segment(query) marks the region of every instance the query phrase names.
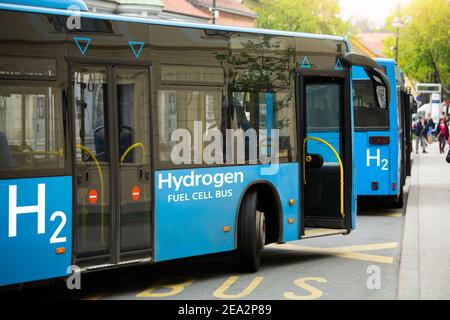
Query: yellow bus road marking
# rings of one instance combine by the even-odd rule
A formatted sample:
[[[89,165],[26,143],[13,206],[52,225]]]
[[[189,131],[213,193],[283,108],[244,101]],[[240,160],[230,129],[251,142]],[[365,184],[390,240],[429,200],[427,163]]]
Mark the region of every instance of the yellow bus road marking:
[[[137,298],[164,298],[174,296],[184,291],[185,288],[192,285],[196,279],[192,278],[177,278],[175,279],[166,279],[161,281],[154,284],[149,288],[141,292],[136,295]]]
[[[394,258],[393,257],[377,255],[366,254],[351,252],[343,252],[341,253],[337,253],[333,255],[335,255],[343,258],[347,258],[357,260],[367,261],[370,262],[388,264],[393,264],[394,260]]]
[[[264,278],[265,277],[258,276],[254,278],[251,282],[245,289],[238,293],[234,294],[227,294],[226,291],[230,289],[234,283],[236,283],[239,278],[238,276],[231,276],[217,289],[214,291],[213,296],[217,298],[228,299],[234,299],[241,298],[247,296],[253,292],[263,280]]]
[[[305,254],[320,255],[327,255],[356,260],[367,261],[377,263],[389,264],[393,264],[395,258],[388,256],[370,254],[366,254],[355,252],[358,251],[371,251],[387,249],[392,249],[397,246],[397,242],[393,242],[389,243],[384,243],[363,245],[359,245],[343,247],[336,247],[324,248],[304,246],[290,244],[276,245],[270,245],[266,247],[285,250],[290,251],[295,251],[300,252]]]
[[[402,213],[387,213],[389,214],[384,214],[381,216],[390,217],[401,217],[402,215]]]
[[[327,279],[319,277],[304,277],[306,278],[301,278],[294,281],[294,283],[296,286],[301,288],[310,293],[309,295],[298,295],[293,292],[285,292],[284,294],[284,298],[292,300],[311,300],[320,298],[323,294],[323,291],[307,283],[308,280],[309,282],[314,281],[320,283],[327,283]]]
[[[98,300],[104,296],[106,294],[100,293],[93,293],[95,294],[90,294],[80,299],[83,300]]]
[[[373,244],[361,245],[357,245],[338,247],[333,247],[334,250],[353,251],[370,251],[388,249],[393,249],[397,247],[398,243],[396,242],[391,242],[389,243],[381,243]]]
[[[306,229],[305,232],[305,236],[309,236],[309,237],[317,235],[324,235],[335,234],[337,233],[336,230],[332,229],[319,228],[315,228],[313,229]]]

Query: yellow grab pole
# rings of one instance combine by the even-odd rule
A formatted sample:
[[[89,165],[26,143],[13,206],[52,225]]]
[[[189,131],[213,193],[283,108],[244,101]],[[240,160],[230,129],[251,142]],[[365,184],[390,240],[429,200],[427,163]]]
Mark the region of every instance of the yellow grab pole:
[[[316,141],[325,145],[333,152],[337,159],[339,163],[340,173],[340,213],[342,217],[345,217],[344,204],[344,170],[342,161],[339,154],[336,150],[331,144],[324,140],[320,138],[314,137],[308,137],[304,139],[304,156],[306,152],[306,145],[307,141]],[[304,157],[303,162],[303,166],[304,174],[305,172],[305,155]],[[305,179],[305,185],[306,183],[306,177]]]
[[[143,144],[141,143],[136,143],[132,145],[125,151],[120,160],[121,163],[125,160],[126,156],[134,149],[138,147],[140,147],[142,150],[143,154],[143,158],[145,157],[145,148]],[[143,159],[143,163],[145,162],[144,159]]]
[[[96,165],[99,174],[101,187],[101,241],[104,242],[104,184],[103,175],[99,162],[96,157],[89,149],[82,145],[78,144],[77,143],[76,147],[87,153],[94,161]]]

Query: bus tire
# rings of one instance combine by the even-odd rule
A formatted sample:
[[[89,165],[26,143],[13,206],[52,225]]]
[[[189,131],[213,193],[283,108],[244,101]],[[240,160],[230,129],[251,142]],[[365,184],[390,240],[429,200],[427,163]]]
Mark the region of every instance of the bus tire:
[[[392,207],[397,209],[402,208],[403,208],[404,202],[404,198],[403,187],[401,187],[400,195],[399,196],[393,203]]]
[[[265,245],[266,227],[265,216],[264,212],[258,211],[258,195],[256,191],[251,191],[244,196],[240,209],[238,224],[238,238],[236,260],[237,258],[237,264],[240,271],[253,273],[259,269],[261,257],[261,253]]]

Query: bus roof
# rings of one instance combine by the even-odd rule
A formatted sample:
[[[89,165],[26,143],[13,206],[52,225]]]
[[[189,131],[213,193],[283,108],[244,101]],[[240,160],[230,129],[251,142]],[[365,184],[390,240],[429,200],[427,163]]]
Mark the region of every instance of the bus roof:
[[[395,81],[396,79],[396,68],[397,64],[395,60],[387,58],[374,58],[374,62],[375,61],[382,66],[385,67],[386,74],[388,78]],[[352,79],[355,80],[369,80],[369,78],[365,71],[362,67],[361,67],[356,66],[352,67]]]
[[[386,58],[374,58],[375,61],[379,63],[386,64],[384,65],[389,65],[391,64],[395,66],[397,64],[395,60],[394,59]]]
[[[285,31],[281,31],[252,28],[245,28],[194,23],[179,22],[135,17],[117,15],[93,13],[81,11],[78,16],[87,18],[139,23],[166,26],[182,27],[223,31],[236,32],[241,32],[268,35],[308,38],[314,39],[344,41],[349,49],[349,43],[346,38],[339,36],[325,35]],[[82,0],[46,0],[38,2],[43,5],[39,7],[30,4],[37,3],[32,0],[9,0],[0,2],[0,10],[15,11],[33,13],[52,14],[57,15],[70,16],[74,12],[70,10],[65,10],[71,5],[77,5],[74,3],[82,3]],[[56,7],[51,7],[52,3]],[[56,6],[55,3],[61,3]]]
[[[38,1],[34,0],[3,0],[0,2],[10,4],[36,7],[47,8],[59,9],[66,10],[71,7],[75,8],[79,8],[80,11],[88,11],[88,8],[85,3],[81,0],[42,0]],[[40,5],[35,5],[38,3]]]

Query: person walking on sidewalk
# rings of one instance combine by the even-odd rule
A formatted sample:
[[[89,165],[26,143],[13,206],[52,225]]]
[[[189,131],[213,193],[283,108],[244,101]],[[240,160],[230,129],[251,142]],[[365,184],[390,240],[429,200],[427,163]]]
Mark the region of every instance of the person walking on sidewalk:
[[[449,129],[445,121],[445,118],[441,118],[439,123],[437,126],[436,130],[436,134],[439,135],[439,142],[440,152],[441,154],[445,153],[445,149],[446,143],[448,139],[449,135]]]
[[[431,113],[428,113],[427,116],[427,123],[428,129],[430,132],[430,134],[432,130],[433,132],[435,128],[435,124],[432,117]]]
[[[419,140],[421,145],[423,153],[427,153],[426,148],[427,145],[428,127],[423,116],[421,116],[416,126],[416,154],[418,154]]]

